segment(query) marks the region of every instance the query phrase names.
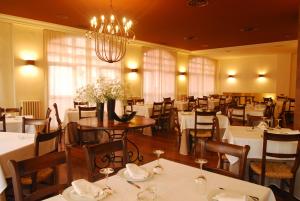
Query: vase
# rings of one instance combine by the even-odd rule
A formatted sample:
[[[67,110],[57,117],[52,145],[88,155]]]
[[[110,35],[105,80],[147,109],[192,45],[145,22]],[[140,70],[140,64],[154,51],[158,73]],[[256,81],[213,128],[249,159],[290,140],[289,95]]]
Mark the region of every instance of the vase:
[[[97,107],[96,105],[97,109],[97,116],[98,120],[103,121],[104,113],[104,103],[97,103]]]
[[[115,105],[116,101],[115,99],[108,99],[107,102],[107,106],[108,120],[114,120],[115,109]]]

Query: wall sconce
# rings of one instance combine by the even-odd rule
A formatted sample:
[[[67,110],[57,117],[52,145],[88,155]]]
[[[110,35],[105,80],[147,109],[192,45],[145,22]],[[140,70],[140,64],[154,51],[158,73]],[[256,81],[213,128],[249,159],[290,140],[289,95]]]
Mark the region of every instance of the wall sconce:
[[[30,65],[35,66],[35,60],[25,60],[25,65]]]
[[[132,69],[130,69],[130,72],[134,73],[138,73],[138,69],[136,68]]]
[[[187,72],[179,72],[179,75],[183,75],[183,76],[187,75]]]
[[[259,74],[258,77],[261,78],[265,78],[266,77],[265,74]]]
[[[228,78],[235,78],[235,75],[228,75]]]

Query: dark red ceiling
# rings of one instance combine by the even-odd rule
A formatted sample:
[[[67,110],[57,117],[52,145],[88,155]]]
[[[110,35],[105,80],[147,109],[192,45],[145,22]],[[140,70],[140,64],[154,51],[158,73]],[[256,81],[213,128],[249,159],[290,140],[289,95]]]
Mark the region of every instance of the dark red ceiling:
[[[299,0],[210,0],[208,6],[193,8],[188,6],[186,0],[113,0],[113,8],[119,14],[127,16],[135,22],[134,31],[138,40],[146,41],[191,50],[198,50],[243,45],[288,40],[297,39],[297,33]],[[44,21],[80,28],[89,26],[90,17],[109,11],[110,7],[110,0],[0,0],[0,13],[12,15]],[[249,32],[241,31],[243,28],[254,29]]]

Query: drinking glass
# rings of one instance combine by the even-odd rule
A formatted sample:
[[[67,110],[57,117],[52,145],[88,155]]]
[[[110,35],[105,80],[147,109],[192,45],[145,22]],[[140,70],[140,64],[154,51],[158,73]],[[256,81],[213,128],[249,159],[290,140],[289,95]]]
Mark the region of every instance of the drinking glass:
[[[151,201],[156,200],[157,196],[157,190],[156,186],[152,185],[150,186],[149,186],[145,189],[137,194],[137,197],[138,201]]]
[[[203,165],[207,163],[208,161],[206,159],[200,158],[198,158],[194,161],[200,165],[200,174],[199,176],[195,178],[195,182],[197,185],[199,189],[200,193],[200,194],[205,195],[206,195],[207,180],[205,176],[203,174]]]
[[[109,174],[113,173],[114,171],[114,169],[112,168],[103,168],[99,170],[100,174],[104,174],[105,176],[105,186],[104,190],[112,190],[110,186],[108,184]]]
[[[160,155],[166,153],[162,150],[156,150],[152,153],[156,154],[157,158],[157,165],[153,168],[153,172],[159,174],[163,171],[163,167],[160,165],[159,158],[160,160]]]
[[[281,119],[276,119],[277,123],[276,127],[274,128],[278,129],[282,128],[280,127],[280,123]]]

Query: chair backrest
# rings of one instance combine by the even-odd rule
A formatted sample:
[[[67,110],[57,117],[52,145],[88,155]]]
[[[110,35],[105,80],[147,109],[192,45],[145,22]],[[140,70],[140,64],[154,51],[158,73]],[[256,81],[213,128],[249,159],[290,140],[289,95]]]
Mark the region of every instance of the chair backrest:
[[[163,98],[164,103],[165,102],[170,101],[172,101],[171,97],[165,97],[167,98]]]
[[[65,142],[68,143],[70,145],[79,145],[80,141],[79,143],[79,130],[78,123],[76,122],[69,122],[66,127],[67,127],[66,132],[67,130],[68,139],[67,137],[68,141],[69,142]]]
[[[5,111],[6,114],[12,114],[10,113],[15,114],[16,114],[21,116],[22,114],[22,107],[18,108],[6,108]]]
[[[60,131],[62,130],[57,130],[52,132],[46,133],[40,133],[36,135],[35,142],[35,156],[40,156],[40,151],[41,143],[46,142],[53,141],[54,145],[52,150],[48,151],[47,153],[43,153],[43,154],[47,154],[55,152],[58,152],[58,145],[60,136],[62,132]]]
[[[207,110],[208,106],[208,99],[206,98],[197,98],[197,106],[200,108],[206,108]]]
[[[254,102],[254,96],[245,96],[245,104],[248,104],[246,103],[251,104]]]
[[[188,96],[187,99],[189,101],[195,100],[194,96]]]
[[[219,100],[219,105],[222,106],[226,104],[226,98],[224,97],[220,97]]]
[[[270,97],[263,97],[263,102],[267,104],[270,103],[274,102],[272,101],[274,100]]]
[[[0,116],[5,113],[5,109],[0,107]]]
[[[278,158],[282,160],[283,159],[289,159],[293,158],[295,159],[292,167],[292,173],[294,177],[295,178],[300,162],[300,133],[298,134],[277,134],[269,133],[266,131],[264,132],[263,141],[263,147],[262,160],[262,164],[261,183],[264,183],[265,178],[266,162],[266,158],[269,157]],[[286,153],[270,152],[268,149],[268,144],[270,141],[274,141],[286,143],[291,142],[297,142],[297,148],[295,152],[293,153]]]
[[[255,127],[256,126],[261,122],[264,121],[265,117],[261,116],[256,116],[247,114],[247,126]]]
[[[295,107],[295,98],[290,98],[288,99],[289,103],[289,106],[288,111],[293,111]]]
[[[68,151],[66,152],[57,152],[49,154],[20,161],[11,160],[7,163],[11,173],[14,191],[15,200],[22,201],[34,201],[41,200],[59,193],[64,189],[70,186],[72,179],[71,164]],[[54,171],[54,176],[57,176],[57,171],[58,173],[57,167],[65,164],[67,169],[65,173],[66,175],[66,182],[62,183],[58,183],[58,179],[54,179],[54,183],[45,187],[37,189],[29,194],[24,195],[23,188],[21,181],[22,177],[26,177],[30,176],[33,181],[33,185],[36,185],[36,175],[38,171],[48,168],[52,168]]]
[[[135,99],[134,103],[138,105],[143,105],[144,103],[144,99],[142,98],[138,99]]]
[[[126,100],[126,105],[124,105],[124,114],[128,114],[133,112],[134,99],[133,101],[133,99],[130,99]]]
[[[239,96],[232,96],[232,101],[233,105],[239,105],[241,102],[241,97]]]
[[[239,158],[239,170],[238,174],[223,169],[219,167],[213,168],[206,168],[214,172],[224,175],[236,178],[243,180],[245,175],[246,164],[247,160],[247,156],[250,149],[249,145],[242,146],[231,144],[220,142],[201,139],[201,157],[205,159],[206,152],[214,152],[219,154],[219,164],[223,163],[221,162],[222,158],[220,156],[227,154]]]
[[[197,104],[197,100],[195,99],[188,99],[188,111],[191,111],[196,108]]]
[[[162,114],[163,108],[163,102],[155,102],[153,103],[152,116],[154,117],[158,117]]]
[[[6,121],[5,114],[1,115],[0,116],[0,122],[2,122],[2,128],[0,130],[2,132],[6,132]]]
[[[48,107],[46,113],[46,117],[44,118],[50,118],[50,115],[52,110]]]
[[[88,106],[88,102],[77,101],[73,101],[74,108],[77,108],[79,106]]]
[[[276,103],[272,103],[268,105],[266,105],[266,108],[264,114],[265,117],[274,119],[275,118],[274,115],[275,111]]]
[[[171,115],[172,109],[174,106],[174,100],[172,101],[164,101],[163,108],[163,115],[168,116],[170,116]]]
[[[216,112],[207,112],[197,111],[196,109],[195,114],[195,120],[194,129],[197,130],[212,130],[213,128],[213,119],[216,115]],[[204,120],[203,117],[205,118],[206,117],[212,117],[211,120],[211,121]],[[200,127],[204,127],[205,125],[205,128],[204,129]]]
[[[218,141],[218,142],[221,141],[221,137],[220,134],[221,136],[220,130],[219,121],[217,117],[218,116],[214,116],[213,118],[212,133],[213,133],[212,136],[213,140]]]
[[[127,147],[127,143],[125,137],[121,140],[113,141],[111,142],[94,145],[85,145],[84,148],[85,155],[87,164],[88,174],[88,180],[92,182],[96,181],[97,180],[102,177],[104,176],[99,173],[99,169],[106,167],[112,167],[116,170],[125,167],[126,163],[128,162]],[[113,163],[111,159],[113,153],[115,161],[117,158],[116,152],[122,152],[122,156],[118,156],[121,158],[121,163]]]
[[[237,119],[242,121],[244,126],[245,122],[245,105],[241,106],[234,106],[230,107],[230,121],[232,124],[233,119]]]
[[[36,129],[36,133],[42,132],[49,133],[50,129],[50,126],[51,118],[43,119],[35,119],[27,118],[23,117],[22,124],[22,133],[25,133],[26,131],[26,124],[27,126],[31,125],[35,127]]]
[[[58,125],[58,129],[62,129],[62,122],[59,115],[58,107],[56,103],[54,103],[53,106],[55,110],[55,114],[57,123]]]
[[[79,107],[79,119],[90,117],[91,117],[91,115],[87,116],[85,116],[84,117],[83,112],[90,112],[95,111],[95,117],[96,115],[96,107],[83,107],[79,106],[78,109]]]

